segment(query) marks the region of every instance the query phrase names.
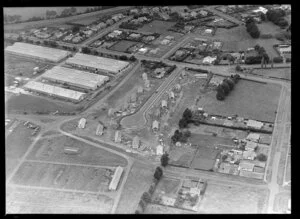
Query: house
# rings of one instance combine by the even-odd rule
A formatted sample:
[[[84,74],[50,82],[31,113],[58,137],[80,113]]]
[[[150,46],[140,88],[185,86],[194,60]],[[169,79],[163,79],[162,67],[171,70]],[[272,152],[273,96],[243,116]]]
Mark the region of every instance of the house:
[[[264,14],[266,14],[268,10],[268,9],[265,8],[260,6],[258,9],[253,10],[254,13],[259,13],[260,12]]]
[[[156,148],[156,155],[163,155],[163,146],[162,145],[158,145]]]
[[[257,145],[257,143],[256,142],[248,141],[246,143],[245,150],[254,151],[256,149]]]
[[[243,159],[254,160],[256,156],[256,153],[254,151],[246,150],[247,151],[243,151]]]
[[[108,110],[108,116],[111,117],[115,114],[115,109],[111,108]]]
[[[182,90],[181,89],[181,85],[180,84],[176,84],[175,86],[175,90],[178,91]]]
[[[132,148],[136,149],[140,147],[140,140],[138,136],[135,136],[133,139],[132,144]]]
[[[193,11],[190,13],[190,16],[196,18],[197,16],[197,12]]]
[[[246,138],[247,140],[255,142],[258,142],[260,138],[260,134],[256,133],[250,133]]]
[[[86,119],[85,118],[81,118],[78,123],[78,128],[84,129],[86,124]]]
[[[239,168],[238,168],[241,172],[241,170],[248,171],[253,171],[254,167],[254,164],[245,160],[242,160],[239,164]]]
[[[104,126],[102,124],[98,124],[96,131],[96,135],[103,135]]]
[[[154,131],[158,131],[159,127],[159,122],[156,120],[154,120],[152,124],[152,130]]]
[[[165,39],[160,42],[162,45],[166,45],[170,43],[171,42],[167,39]]]
[[[144,72],[142,75],[142,77],[144,81],[148,80],[147,73]]]
[[[133,33],[128,36],[135,39],[140,37],[142,35],[138,33]]]
[[[212,57],[208,56],[204,58],[202,62],[203,64],[207,64],[211,65],[217,58],[216,57]]]
[[[246,126],[250,128],[261,129],[263,125],[263,123],[258,121],[252,120],[248,120],[246,125],[248,125]]]
[[[150,87],[150,81],[149,80],[145,80],[145,87],[148,88]]]
[[[122,138],[121,135],[121,133],[118,129],[115,133],[115,139],[114,139],[116,143],[120,143]]]
[[[167,101],[166,100],[162,100],[161,105],[162,108],[167,108],[168,106]]]
[[[155,37],[153,36],[148,36],[144,37],[144,40],[147,41],[151,41],[155,39]]]
[[[138,13],[138,9],[131,9],[130,12],[130,14],[137,14]]]
[[[106,23],[102,22],[98,24],[97,27],[97,28],[102,29],[106,27],[107,26]]]
[[[174,39],[174,36],[171,36],[169,35],[165,37],[165,39],[172,40]]]
[[[231,168],[231,164],[229,163],[223,162],[220,164],[219,171],[219,172],[223,173],[227,173],[228,174],[229,173]]]
[[[169,93],[169,97],[171,100],[175,99],[175,95],[173,91],[170,91]]]
[[[139,17],[137,20],[141,23],[148,20],[144,15],[143,17]]]

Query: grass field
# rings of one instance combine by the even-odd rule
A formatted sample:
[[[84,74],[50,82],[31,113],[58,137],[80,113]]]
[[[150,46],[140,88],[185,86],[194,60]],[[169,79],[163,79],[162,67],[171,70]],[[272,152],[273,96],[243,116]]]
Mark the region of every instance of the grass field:
[[[234,185],[218,184],[213,184],[212,180],[208,185],[203,199],[199,209],[199,211],[206,213],[223,214],[244,213],[242,214],[249,213],[262,213],[264,207],[265,201],[268,197],[268,191],[265,189],[258,189],[251,187]]]
[[[195,212],[190,211],[177,208],[176,208],[154,204],[150,203],[152,204],[148,204],[144,212],[146,214],[194,214]]]
[[[170,158],[170,164],[172,165],[185,167],[189,168],[191,165],[193,159],[197,150],[195,147],[193,147],[183,148],[181,147],[177,148],[178,147],[174,148],[169,152]]]
[[[174,25],[175,25],[176,22],[168,22],[155,20],[148,24],[145,24],[143,27],[138,29],[138,31],[150,32],[162,34],[166,33],[170,33],[170,32],[166,30],[168,29]]]
[[[216,98],[216,91],[212,91],[202,98],[201,98],[199,102],[199,106],[204,107],[208,113],[227,116],[231,116],[236,114],[242,117],[264,121],[273,122],[275,119],[278,101],[280,95],[281,87],[275,84],[265,84],[244,80],[240,80],[235,86],[234,90],[226,97],[224,101],[218,101]]]
[[[18,163],[19,159],[25,154],[33,140],[31,134],[33,130],[28,128],[22,124],[22,121],[8,136],[5,140],[6,140],[5,145],[6,170],[6,177],[8,177],[11,173]]]
[[[115,154],[109,152],[102,149],[98,148],[92,146],[66,136],[60,136],[58,137],[54,137],[50,139],[43,139],[38,141],[28,156],[29,159],[48,161],[66,162],[70,163],[81,164],[97,165],[112,166],[127,166],[127,161],[123,158]],[[68,155],[63,152],[65,146],[72,146],[80,148],[81,152],[79,155]]]
[[[111,47],[108,49],[121,52],[125,52],[128,48],[138,43],[136,42],[123,40],[115,44]]]
[[[177,194],[178,191],[181,183],[180,179],[175,179],[164,177],[163,177],[158,184],[153,195],[152,200],[154,200],[156,196],[159,196],[160,194],[167,195],[165,196],[176,198]]]
[[[275,69],[256,69],[251,73],[267,77],[272,77],[286,79],[291,80],[291,68],[279,68]],[[273,65],[276,66],[276,64]]]
[[[269,21],[267,22],[263,22],[259,24],[257,24],[258,27],[260,31],[261,35],[264,34],[272,34],[274,36],[276,33],[281,32],[282,32],[282,29],[278,26]]]
[[[194,158],[191,164],[191,167],[195,169],[208,170],[209,170],[213,169],[216,158],[219,152],[219,151],[212,148],[206,147],[198,147],[197,153],[196,153]]]
[[[12,96],[6,103],[6,109],[8,113],[13,112],[25,112],[29,113],[42,112],[54,112],[58,110],[60,112],[66,112],[71,113],[76,111],[77,106],[70,104],[48,100],[44,98],[36,96],[23,94],[21,94],[17,96]]]
[[[35,77],[37,75],[33,75],[33,70],[35,67],[39,67],[41,69],[45,67],[47,66],[45,65],[51,66],[48,64],[43,63],[45,62],[40,62],[34,59],[25,58],[8,54],[6,53],[4,57],[5,57],[5,73],[14,76],[21,76],[31,78]]]
[[[93,16],[95,17],[88,17],[81,19],[75,20],[74,19],[71,23],[83,25],[89,25],[98,20],[99,19],[98,16]]]
[[[116,213],[129,214],[133,214],[137,208],[138,204],[139,201],[142,194],[149,189],[151,183],[152,183],[154,171],[155,171],[154,168],[148,165],[135,161],[131,169],[126,182],[117,208]]]
[[[285,213],[285,212],[288,208],[288,201],[291,197],[291,193],[289,192],[282,192],[280,193],[275,196],[274,211],[280,213]]]
[[[40,190],[41,189],[25,188],[15,188],[6,200],[6,213],[37,213],[41,214],[52,213],[59,214],[57,213],[62,213],[66,214],[71,213],[75,214],[94,213],[110,213],[114,200],[104,195],[96,194],[88,194],[72,192],[58,191],[46,189]]]

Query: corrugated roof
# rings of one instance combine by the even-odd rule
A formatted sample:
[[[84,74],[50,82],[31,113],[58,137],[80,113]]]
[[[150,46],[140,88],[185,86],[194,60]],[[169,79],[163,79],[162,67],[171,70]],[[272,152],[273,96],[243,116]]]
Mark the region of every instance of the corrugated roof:
[[[109,188],[111,190],[116,190],[118,185],[121,178],[121,176],[123,172],[123,168],[119,166],[116,169],[112,179],[110,183]]]

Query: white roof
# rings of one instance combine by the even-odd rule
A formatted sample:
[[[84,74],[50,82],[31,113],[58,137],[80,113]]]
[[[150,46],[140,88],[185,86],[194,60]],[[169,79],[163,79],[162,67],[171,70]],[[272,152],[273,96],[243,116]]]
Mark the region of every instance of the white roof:
[[[152,126],[153,129],[156,128],[158,129],[159,127],[159,122],[156,120],[154,120]]]
[[[159,155],[163,155],[163,146],[162,145],[158,145],[156,148],[156,154]]]
[[[89,67],[97,69],[111,72],[116,73],[120,71],[128,65],[130,64],[127,62],[113,59],[96,56],[79,53],[75,53],[77,54],[73,57],[69,58],[66,62],[68,64],[74,64]]]
[[[110,183],[109,188],[111,190],[116,190],[120,180],[121,176],[123,172],[123,168],[119,166],[116,169],[112,179]]]
[[[247,137],[247,139],[252,140],[258,141],[260,138],[260,134],[256,133],[250,133]]]
[[[252,120],[248,120],[247,125],[248,126],[260,129],[263,125],[263,123],[258,121]]]
[[[257,143],[251,141],[247,141],[246,146],[246,148],[249,148],[254,150],[257,146]]]
[[[109,76],[100,75],[87,72],[74,69],[57,66],[55,66],[55,67],[49,70],[42,75],[42,77],[48,79],[53,80],[57,80],[63,82],[70,83],[78,86],[79,87],[83,87],[87,88],[94,89],[98,86],[101,86],[104,82],[109,80]]]
[[[212,57],[208,56],[203,59],[203,63],[212,63],[215,59],[216,61],[216,57]]]
[[[57,62],[64,58],[68,56],[69,52],[63,50],[51,48],[24,43],[20,42],[15,42],[14,45],[6,47],[5,50],[6,51],[20,54],[21,55],[26,55],[38,58],[41,58],[46,59],[50,61]]]
[[[37,91],[46,93],[62,97],[75,100],[79,100],[85,93],[59,87],[42,83],[40,82],[30,81],[23,87],[26,88],[31,89]]]

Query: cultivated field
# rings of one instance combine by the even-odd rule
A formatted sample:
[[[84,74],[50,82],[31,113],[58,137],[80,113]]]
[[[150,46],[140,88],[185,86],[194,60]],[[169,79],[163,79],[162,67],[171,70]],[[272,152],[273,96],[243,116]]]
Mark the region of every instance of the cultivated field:
[[[258,189],[250,187],[244,186],[234,185],[218,184],[214,184],[211,180],[207,186],[205,194],[200,206],[199,212],[208,213],[222,214],[243,213],[263,213],[263,209],[266,201],[268,197],[268,190],[264,189]]]
[[[277,106],[281,88],[279,85],[271,84],[266,84],[244,80],[240,80],[236,85],[233,91],[226,97],[224,101],[218,101],[216,98],[216,91],[213,91],[204,96],[199,100],[198,105],[199,107],[203,107],[208,113],[227,116],[238,115],[245,118],[255,119],[260,121],[273,122],[275,118],[276,114]]]
[[[37,142],[30,153],[27,158],[33,160],[54,161],[59,162],[79,164],[99,165],[108,166],[127,166],[127,161],[123,158],[117,155],[104,150],[99,148],[97,148],[72,138],[65,136],[60,136],[46,139],[42,139]],[[81,149],[79,155],[70,155],[64,153],[64,146],[69,146]]]
[[[145,24],[143,27],[138,29],[138,31],[147,32],[160,33],[158,34],[170,33],[170,32],[166,30],[168,29],[174,25],[175,25],[176,22],[168,22],[155,20],[148,24]]]
[[[31,95],[19,94],[21,95],[11,97],[6,103],[6,109],[8,113],[13,112],[21,112],[21,113],[25,112],[29,113],[42,112],[46,113],[59,111],[60,112],[64,112],[71,113],[76,112],[78,106],[71,104],[49,100],[42,97],[35,96]]]
[[[29,162],[25,161],[21,166],[13,177],[11,182],[14,184],[32,186],[52,188],[60,188],[84,191],[103,192],[107,192],[109,183],[112,177],[113,170],[96,167],[86,167],[69,165],[59,164],[44,163],[34,162]]]
[[[121,52],[125,52],[127,49],[136,44],[138,43],[136,42],[123,40],[115,44],[111,47],[108,49]]]
[[[129,174],[124,187],[116,213],[129,214],[133,214],[137,208],[138,207],[138,203],[142,194],[149,189],[153,179],[154,169],[148,165],[144,164],[143,163],[135,162],[132,167]]]
[[[74,192],[58,191],[46,189],[20,188],[17,188],[6,198],[6,213],[37,213],[41,214],[46,213],[64,213],[66,214],[71,213],[75,214],[92,213],[110,213],[114,200],[104,195],[96,194],[89,194]]]
[[[19,125],[11,132],[5,140],[5,148],[6,168],[6,177],[8,177],[11,173],[18,163],[19,159],[24,155],[33,141],[33,136],[32,138],[31,134],[34,130],[30,129],[23,125],[24,124],[20,121]]]

